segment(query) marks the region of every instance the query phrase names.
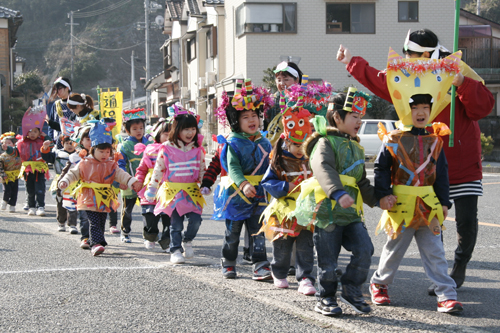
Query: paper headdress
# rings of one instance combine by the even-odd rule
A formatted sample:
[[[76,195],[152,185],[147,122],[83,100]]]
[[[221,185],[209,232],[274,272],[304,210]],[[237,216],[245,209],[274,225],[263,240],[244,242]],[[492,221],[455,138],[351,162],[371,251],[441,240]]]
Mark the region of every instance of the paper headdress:
[[[106,143],[113,144],[112,128],[117,124],[112,118],[104,118],[98,121],[96,120],[91,120],[86,123],[92,125],[90,130],[89,135],[91,142],[92,147],[96,146],[100,144]]]
[[[203,125],[203,121],[197,113],[196,115],[195,109],[192,108],[188,109],[184,108],[184,107],[180,102],[176,102],[176,103],[169,107],[168,108],[168,113],[170,121],[172,123],[176,116],[188,114],[193,116],[197,119],[198,128],[201,129]]]
[[[5,140],[12,140],[16,139],[16,134],[13,132],[7,132],[3,134],[0,137],[0,142],[3,142]]]
[[[74,127],[74,131],[73,132],[70,136],[70,140],[78,144],[80,144],[82,137],[85,132],[91,128],[91,127],[90,123],[86,122],[83,126],[78,126]],[[95,121],[97,120],[92,120]]]
[[[328,101],[332,93],[332,87],[330,83],[323,81],[321,85],[313,82],[308,83],[308,75],[302,75],[302,85],[295,84],[285,91],[288,103],[299,100],[299,98],[303,98],[303,108],[307,109],[308,111],[317,115],[325,116],[328,108]]]
[[[32,107],[28,109],[23,117],[22,122],[22,130],[23,136],[27,136],[28,133],[35,128],[38,128],[41,132],[46,116],[46,108],[45,104],[40,106]]]
[[[306,77],[306,81],[301,85],[302,95],[296,94],[296,101],[294,101],[287,103],[286,95],[285,91],[281,92],[280,101],[280,107],[282,114],[282,122],[284,130],[283,137],[295,143],[301,143],[305,141],[308,136],[313,132],[309,120],[311,114],[308,110],[304,108],[304,96],[307,89],[307,75],[302,77]]]
[[[344,110],[348,112],[353,112],[361,114],[363,117],[366,113],[366,109],[372,107],[371,102],[371,96],[361,91],[359,91],[354,87],[349,87],[344,105],[340,105],[333,103],[329,103],[328,110]]]
[[[420,94],[428,94],[432,96],[432,106],[429,121],[430,122],[449,104],[450,99],[445,97],[448,95],[454,77],[460,70],[460,65],[461,51],[456,52],[445,58],[441,59],[416,58],[406,59],[400,56],[390,47],[388,56],[386,81],[394,106],[403,125],[412,125],[410,100],[413,95]]]
[[[146,115],[144,109],[145,108],[137,108],[135,109],[127,110],[123,110],[122,115],[123,113],[123,122],[126,122],[137,119],[145,120],[146,119]]]
[[[60,118],[61,130],[62,134],[66,136],[71,136],[74,132],[76,127],[80,126],[81,125],[77,122],[73,122],[69,120],[66,118]]]

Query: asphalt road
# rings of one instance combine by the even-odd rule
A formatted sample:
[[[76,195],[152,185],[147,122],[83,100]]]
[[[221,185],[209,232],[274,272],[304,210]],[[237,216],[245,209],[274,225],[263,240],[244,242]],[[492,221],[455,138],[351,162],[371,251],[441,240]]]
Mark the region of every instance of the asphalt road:
[[[289,290],[279,290],[268,282],[256,282],[252,280],[250,266],[240,264],[237,268],[239,278],[235,280],[223,280],[220,270],[220,255],[224,223],[210,220],[212,200],[207,198],[209,206],[203,214],[204,220],[194,244],[195,258],[182,265],[170,265],[168,254],[161,252],[159,247],[152,251],[145,249],[142,243],[142,225],[139,206],[135,209],[131,244],[121,244],[118,235],[105,234],[109,245],[103,255],[92,258],[90,251],[79,249],[80,235],[58,232],[53,199],[47,196],[47,217],[28,217],[22,209],[24,201],[24,186],[20,193],[16,214],[0,211],[0,332],[32,332],[88,331],[102,332],[143,331],[162,331],[185,332],[197,331],[278,332],[284,331],[299,332],[333,331],[352,332],[500,332],[500,308],[497,303],[500,298],[500,230],[498,197],[500,193],[500,174],[485,174],[484,182],[485,196],[480,199],[479,220],[480,224],[478,241],[465,284],[459,291],[459,299],[464,305],[464,313],[460,315],[441,314],[436,311],[436,298],[427,296],[426,290],[430,283],[424,273],[416,245],[412,244],[403,261],[395,281],[388,289],[393,303],[390,307],[374,307],[369,315],[357,315],[349,308],[341,304],[344,314],[338,318],[328,318],[313,312],[315,298],[297,294],[297,281],[290,277]],[[378,263],[385,236],[373,234],[382,211],[365,206],[366,222],[375,247],[370,276]],[[446,254],[451,268],[456,239],[452,208],[444,237]],[[350,259],[348,252],[342,252],[339,261],[342,269]],[[368,284],[364,284],[363,291],[368,298]],[[271,259],[271,248],[268,243],[268,255]]]

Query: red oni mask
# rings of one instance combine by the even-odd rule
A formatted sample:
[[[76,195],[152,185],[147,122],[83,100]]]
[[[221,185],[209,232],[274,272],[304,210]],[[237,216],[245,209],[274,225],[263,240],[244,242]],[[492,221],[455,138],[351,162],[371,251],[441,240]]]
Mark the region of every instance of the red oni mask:
[[[303,108],[300,108],[298,112],[294,112],[291,108],[287,108],[282,117],[282,121],[284,128],[284,133],[287,139],[295,143],[301,143],[305,141],[308,136],[312,133],[312,129],[309,120],[310,112]]]
[[[366,99],[360,96],[355,96],[353,100],[353,102],[352,111],[355,112],[365,115],[368,102]]]

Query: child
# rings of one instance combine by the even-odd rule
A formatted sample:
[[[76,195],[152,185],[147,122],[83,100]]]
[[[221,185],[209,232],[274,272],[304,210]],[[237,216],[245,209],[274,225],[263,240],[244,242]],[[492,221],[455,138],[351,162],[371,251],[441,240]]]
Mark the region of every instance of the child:
[[[183,263],[194,256],[192,242],[198,231],[202,220],[201,215],[203,206],[205,202],[199,190],[197,182],[201,182],[205,171],[205,155],[201,146],[203,138],[200,134],[196,117],[179,104],[174,104],[175,116],[167,141],[163,143],[154,167],[152,178],[148,185],[144,196],[151,204],[157,197],[157,203],[154,211],[156,215],[163,213],[167,214],[171,218],[170,235],[170,249],[171,255],[170,262],[174,264]],[[182,236],[184,217],[189,221],[186,231]],[[158,188],[163,181],[163,185]]]
[[[243,224],[247,225],[253,245],[250,249],[253,265],[253,280],[265,280],[272,279],[266,252],[265,238],[262,234],[258,235],[260,216],[267,205],[266,195],[260,183],[269,164],[268,156],[271,150],[270,142],[262,136],[259,130],[260,122],[260,117],[273,103],[272,97],[266,89],[252,86],[251,82],[248,78],[245,82],[245,89],[242,89],[243,80],[237,80],[234,96],[230,99],[225,91],[222,96],[222,102],[216,112],[222,125],[228,122],[232,131],[228,136],[221,157],[222,166],[228,172],[228,176],[222,177],[219,196],[224,199],[219,202],[223,210],[223,216],[226,220],[226,229],[222,252],[222,273],[224,278],[236,278],[235,268],[241,229]]]
[[[56,193],[57,191],[57,182],[64,168],[69,161],[69,156],[75,152],[75,148],[69,136],[62,134],[60,140],[63,146],[63,150],[56,149],[52,152],[51,141],[48,140],[44,142],[41,149],[42,157],[47,163],[52,163],[54,166],[54,170],[56,174],[50,188],[50,191]],[[57,209],[56,218],[59,224],[58,231],[62,232],[66,232],[66,221],[68,224],[71,234],[78,234],[78,231],[76,227],[77,223],[77,213],[76,209],[68,209],[63,206],[63,201],[71,200],[71,195],[70,193],[72,189],[70,189],[59,195],[56,194]]]
[[[94,120],[89,121],[92,127],[90,131],[90,136],[92,147],[89,156],[83,159],[64,176],[58,183],[59,188],[63,190],[73,183],[81,179],[82,183],[78,186],[76,190],[78,194],[77,203],[77,210],[86,210],[90,223],[90,235],[89,244],[92,248],[91,252],[94,257],[104,252],[104,248],[107,244],[104,237],[104,229],[107,213],[117,208],[119,204],[115,192],[111,189],[111,185],[115,180],[122,184],[126,184],[139,192],[141,184],[136,179],[125,172],[118,167],[117,163],[118,155],[112,156],[112,137],[111,130],[115,123],[106,122],[107,118],[100,121]]]
[[[3,200],[1,204],[1,210],[6,210],[7,204],[9,207],[9,212],[14,213],[17,201],[18,191],[18,177],[22,162],[17,149],[15,149],[15,132],[9,132],[1,135],[0,140],[4,151],[0,156],[0,180],[3,184],[4,191]]]
[[[284,131],[273,149],[270,165],[261,183],[264,189],[273,196],[273,200],[263,213],[265,220],[261,230],[265,231],[267,237],[273,244],[273,259],[271,263],[271,268],[275,286],[279,288],[288,288],[287,276],[289,271],[293,245],[296,244],[296,278],[299,283],[298,292],[308,296],[316,293],[314,286],[314,278],[312,274],[314,259],[312,232],[304,227],[297,224],[296,219],[287,217],[295,210],[295,201],[300,192],[295,190],[302,180],[311,177],[311,172],[308,167],[308,159],[304,158],[301,145],[312,132],[309,120],[310,112],[303,108],[303,95],[292,107],[286,104],[284,91],[280,103],[283,114],[282,119]]]
[[[40,150],[44,141],[44,136],[41,132],[41,128],[44,122],[46,115],[45,107],[28,108],[23,118],[22,125],[23,137],[17,143],[17,147],[22,161],[22,165],[19,177],[23,176],[26,183],[26,188],[28,196],[28,215],[45,216],[45,194],[46,190],[45,183],[46,178],[50,178],[48,166],[42,158]]]
[[[90,96],[83,94],[71,93],[67,101],[67,105],[70,110],[76,115],[76,121],[82,125],[88,121],[94,119],[99,120],[99,112],[94,110],[94,104],[93,100]]]
[[[365,114],[368,103],[366,94],[359,92],[354,88],[349,88],[348,97],[343,93],[336,94],[330,103],[327,118],[331,127],[326,127],[325,117],[314,117],[313,122],[316,132],[305,142],[305,152],[309,158],[314,177],[301,183],[301,193],[297,200],[295,214],[298,224],[304,226],[315,225],[313,238],[317,253],[318,267],[318,289],[315,311],[328,316],[337,316],[343,313],[336,300],[338,283],[335,271],[341,246],[352,252],[351,260],[341,278],[342,288],[340,299],[358,313],[369,313],[371,309],[362,297],[361,286],[367,278],[374,248],[363,221],[363,202],[372,207],[377,203],[374,194],[374,189],[366,177],[364,149],[360,146],[357,134],[361,124],[361,118]],[[387,198],[380,204],[386,207]],[[356,106],[353,99],[357,100]]]
[[[159,243],[163,250],[169,251],[170,237],[170,218],[166,213],[154,214],[154,209],[157,203],[156,201],[150,202],[144,198],[144,194],[151,179],[158,155],[163,145],[168,139],[172,119],[165,119],[161,118],[153,127],[152,136],[155,142],[147,146],[138,143],[135,147],[137,153],[143,153],[143,157],[136,171],[136,176],[139,181],[144,184],[142,189],[138,194],[141,200],[142,213],[146,221],[143,232],[144,244],[147,249],[154,249],[155,243],[158,239],[159,230],[158,229],[158,223],[161,217],[163,227],[161,236]]]
[[[148,139],[144,136],[145,130],[145,119],[146,117],[144,109],[123,110],[123,120],[126,132],[128,136],[119,146],[118,151],[122,154],[122,158],[118,162],[119,167],[133,176],[142,158],[142,153],[138,155],[134,154],[136,143],[148,144]],[[133,209],[137,199],[137,193],[132,190],[122,190],[122,205],[123,203],[121,222],[121,241],[125,243],[131,243],[131,239],[129,235],[131,231],[132,215]],[[143,222],[145,226],[147,224],[143,215]]]
[[[444,59],[402,59],[391,49],[389,53],[387,73],[387,86],[402,124],[398,129],[389,133],[380,125],[380,136],[384,143],[375,163],[375,186],[377,198],[393,193],[397,198],[396,208],[383,212],[377,231],[385,230],[388,236],[381,255],[378,268],[371,278],[370,290],[373,303],[379,305],[387,305],[391,303],[387,291],[387,285],[392,283],[402,259],[413,238],[416,240],[426,275],[436,285],[435,290],[438,299],[437,312],[452,313],[463,311],[462,303],[457,302],[456,283],[447,273],[447,263],[441,236],[441,227],[451,205],[449,198],[448,166],[443,149],[443,141],[441,137],[451,133],[447,126],[441,123],[433,124],[433,135],[426,131],[427,126],[448,104],[444,97],[451,86],[454,75],[459,71],[459,55],[453,54]],[[404,81],[399,73],[405,73],[408,81]],[[419,81],[419,85],[405,84]]]

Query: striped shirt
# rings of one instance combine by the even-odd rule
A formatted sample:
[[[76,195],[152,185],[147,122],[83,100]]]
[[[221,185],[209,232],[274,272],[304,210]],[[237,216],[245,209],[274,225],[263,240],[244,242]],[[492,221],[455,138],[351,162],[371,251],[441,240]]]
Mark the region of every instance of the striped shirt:
[[[483,194],[482,180],[479,180],[475,181],[458,184],[450,184],[450,199],[456,199],[463,196],[482,196]]]

